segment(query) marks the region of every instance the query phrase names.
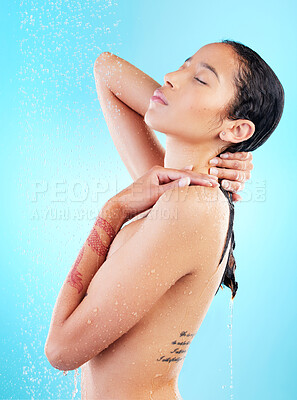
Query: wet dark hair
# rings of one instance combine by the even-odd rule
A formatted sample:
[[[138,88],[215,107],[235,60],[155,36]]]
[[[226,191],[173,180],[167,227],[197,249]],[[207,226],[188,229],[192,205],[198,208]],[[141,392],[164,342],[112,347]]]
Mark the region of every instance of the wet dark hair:
[[[255,126],[255,131],[251,137],[244,141],[226,146],[218,155],[227,152],[233,153],[238,152],[249,152],[255,150],[265,142],[276,128],[282,116],[284,105],[284,90],[282,85],[276,75],[266,62],[253,50],[239,42],[228,40],[223,40],[219,43],[224,43],[232,47],[235,52],[238,62],[238,69],[234,77],[235,95],[225,108],[220,120],[227,118],[232,120],[245,119],[252,121]],[[235,279],[235,275],[236,263],[233,254],[233,249],[235,248],[234,233],[232,229],[232,239],[233,243],[231,247],[227,264],[221,283],[230,288],[232,293],[232,299],[235,297],[238,285]]]
[[[284,91],[283,87],[275,73],[263,59],[255,51],[241,43],[229,40],[223,40],[219,43],[224,43],[232,47],[237,57],[239,65],[236,73],[234,77],[235,95],[225,108],[222,118],[227,118],[231,120],[246,119],[253,122],[255,126],[255,131],[249,139],[238,143],[229,144],[222,152],[245,152],[254,151],[268,139],[276,128],[282,116],[284,105]]]

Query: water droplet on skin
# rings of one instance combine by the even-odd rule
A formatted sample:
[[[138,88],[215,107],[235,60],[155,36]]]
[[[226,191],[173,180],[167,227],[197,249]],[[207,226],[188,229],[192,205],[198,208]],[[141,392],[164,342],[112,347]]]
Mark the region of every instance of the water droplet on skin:
[[[91,324],[91,322],[93,321],[89,320],[88,319],[87,324]]]

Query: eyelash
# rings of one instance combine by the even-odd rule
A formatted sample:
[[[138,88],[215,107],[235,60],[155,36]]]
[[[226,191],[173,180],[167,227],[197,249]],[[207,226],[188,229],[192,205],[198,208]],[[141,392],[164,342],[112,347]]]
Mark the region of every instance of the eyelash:
[[[201,83],[206,85],[206,83],[195,77],[194,79],[198,80],[200,83],[201,81]]]
[[[206,85],[208,84],[202,81],[198,78],[194,77],[194,79],[195,79],[201,83],[205,85]],[[182,67],[182,66],[179,68],[179,71]]]

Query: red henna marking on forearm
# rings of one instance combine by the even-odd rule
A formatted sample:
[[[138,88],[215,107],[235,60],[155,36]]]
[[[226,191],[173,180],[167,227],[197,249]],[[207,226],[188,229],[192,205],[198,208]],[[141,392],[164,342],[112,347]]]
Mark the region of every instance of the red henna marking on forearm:
[[[83,246],[80,251],[74,265],[69,274],[67,281],[70,285],[78,290],[78,294],[83,290],[82,277],[81,279],[82,275],[77,269],[77,268],[83,256],[84,250],[84,246]]]
[[[116,234],[115,233],[114,228],[104,219],[99,216],[98,216],[96,220],[95,225],[97,225],[101,227],[110,237],[112,239],[114,238]]]
[[[100,256],[100,255],[105,256],[108,250],[108,247],[103,244],[97,231],[95,227],[94,226],[90,234],[87,239],[87,243],[92,249],[96,254]]]
[[[102,242],[98,233],[95,227],[96,225],[101,227],[110,237],[112,240],[116,235],[114,229],[106,220],[98,216],[96,220],[95,224],[90,234],[87,239],[86,243],[91,247],[94,252],[98,255],[106,256],[109,247],[105,246]],[[67,281],[71,286],[77,289],[79,294],[83,290],[82,275],[77,269],[77,268],[80,263],[83,256],[84,250],[84,245],[80,251],[73,267],[69,273]]]

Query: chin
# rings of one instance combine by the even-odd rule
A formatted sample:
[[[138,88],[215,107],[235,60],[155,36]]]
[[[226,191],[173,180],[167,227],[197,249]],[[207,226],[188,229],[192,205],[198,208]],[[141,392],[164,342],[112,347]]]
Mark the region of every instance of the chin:
[[[150,107],[146,112],[144,116],[144,122],[152,129],[165,134],[168,132],[166,132],[166,128],[164,125],[164,117],[162,121],[160,117],[161,116],[156,115],[153,110],[150,110]]]
[[[144,116],[144,121],[150,128],[154,129],[152,125],[151,124],[150,119],[148,113],[148,111],[147,111]]]

